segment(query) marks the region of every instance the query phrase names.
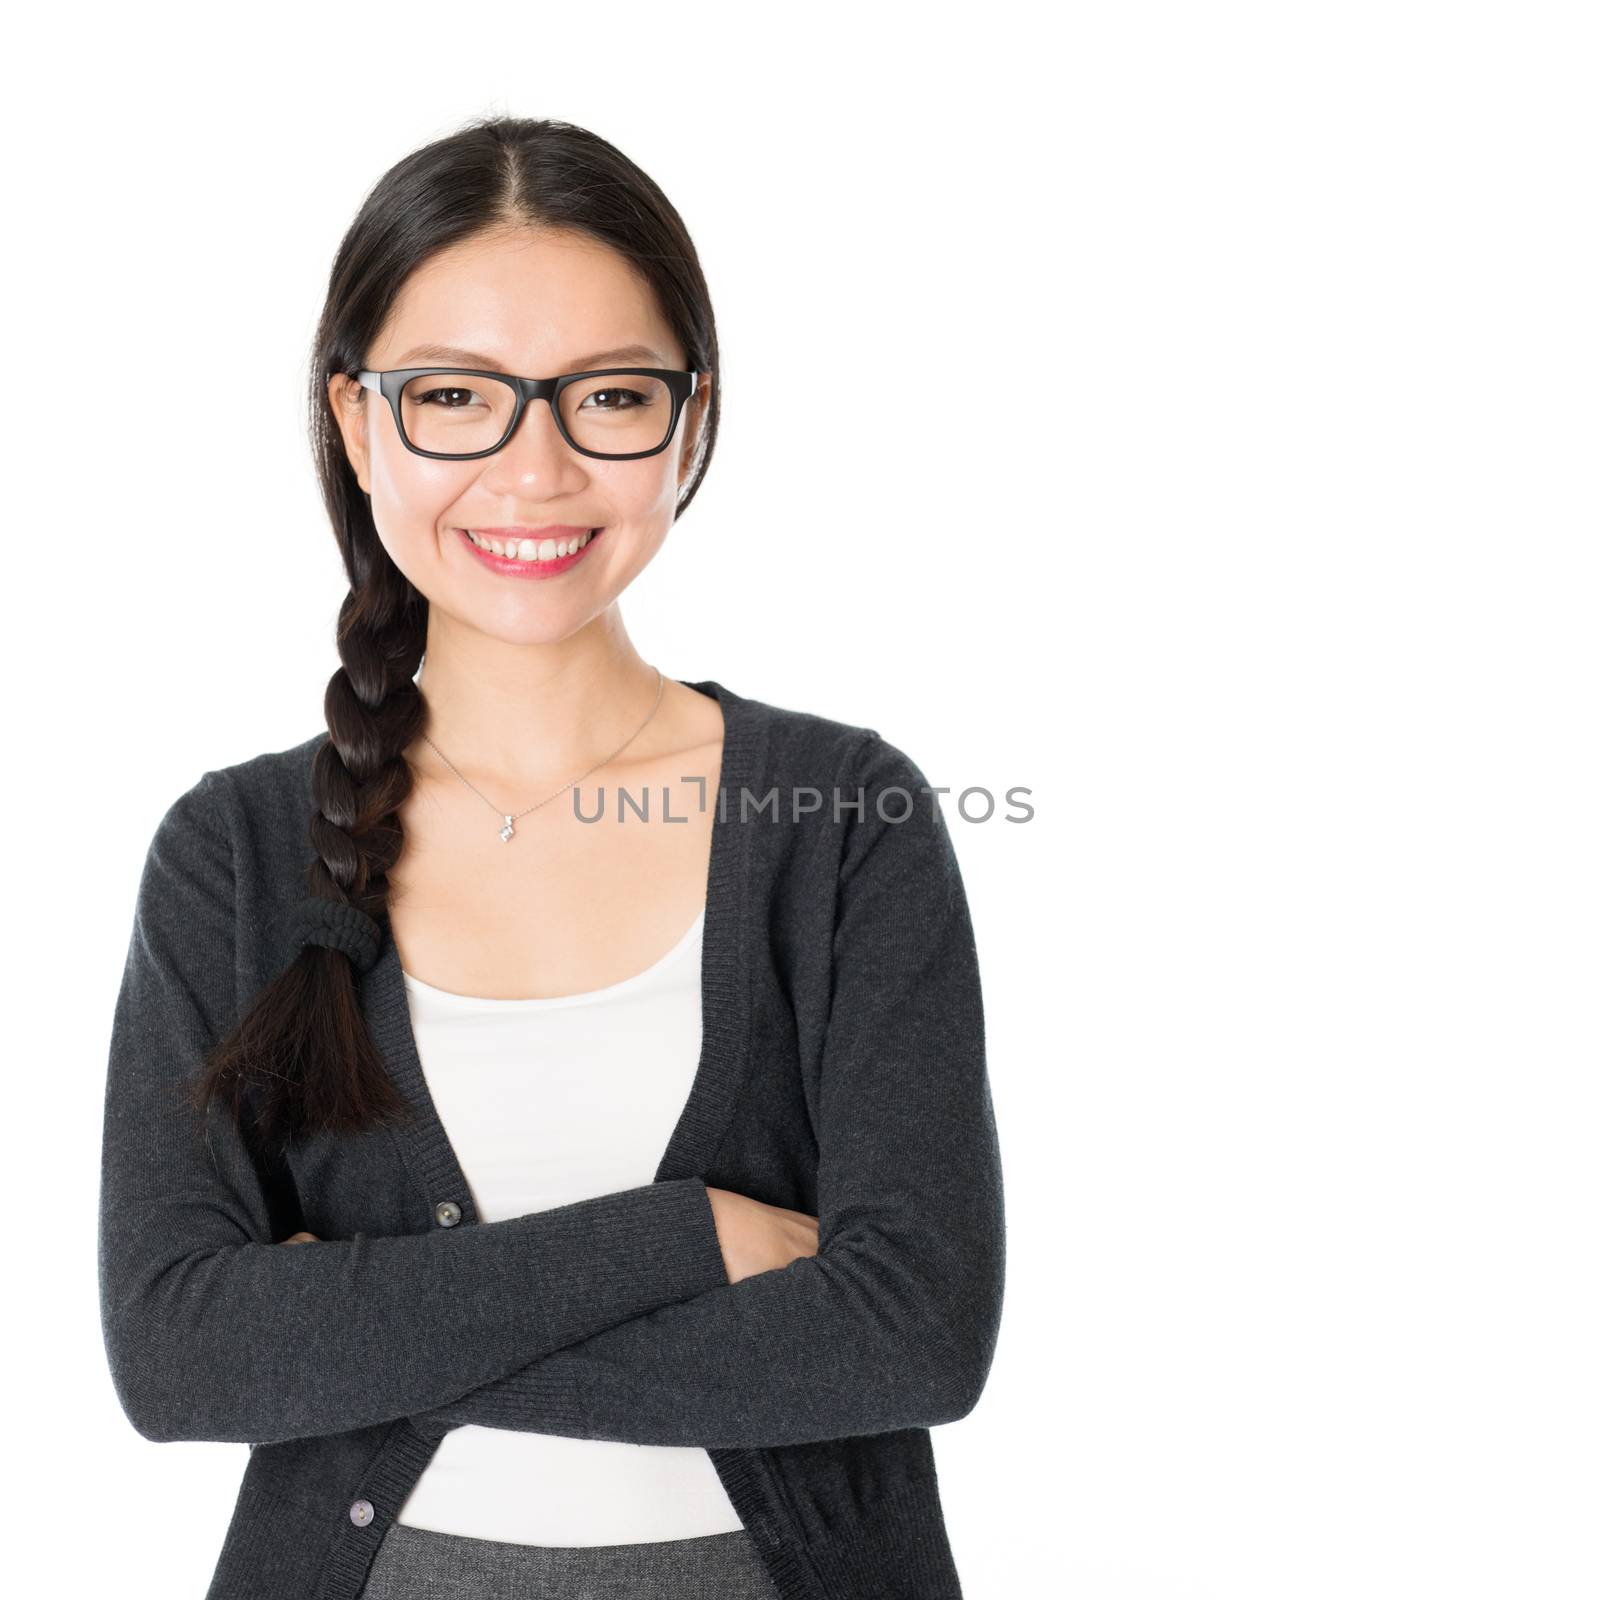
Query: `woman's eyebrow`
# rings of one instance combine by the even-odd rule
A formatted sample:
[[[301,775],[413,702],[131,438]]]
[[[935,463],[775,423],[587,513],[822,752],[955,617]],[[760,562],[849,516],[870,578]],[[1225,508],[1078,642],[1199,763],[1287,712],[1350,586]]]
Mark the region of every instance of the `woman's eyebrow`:
[[[444,345],[419,345],[398,358],[398,366],[403,367],[419,362],[445,361],[486,370],[507,371],[493,358],[480,353]],[[646,362],[664,368],[669,364],[662,355],[651,347],[641,344],[631,344],[575,358],[559,370],[563,373],[586,370],[612,363]]]

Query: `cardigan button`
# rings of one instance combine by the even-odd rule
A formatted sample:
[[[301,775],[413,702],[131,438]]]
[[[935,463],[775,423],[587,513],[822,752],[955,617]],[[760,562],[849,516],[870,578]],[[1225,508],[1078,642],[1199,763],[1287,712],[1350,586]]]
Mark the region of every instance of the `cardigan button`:
[[[374,1517],[374,1509],[370,1501],[363,1499],[358,1499],[349,1508],[350,1519],[355,1525],[364,1527],[371,1523]]]
[[[437,1204],[434,1210],[436,1222],[442,1227],[452,1227],[458,1224],[461,1218],[461,1210],[458,1204],[453,1201],[446,1200]]]

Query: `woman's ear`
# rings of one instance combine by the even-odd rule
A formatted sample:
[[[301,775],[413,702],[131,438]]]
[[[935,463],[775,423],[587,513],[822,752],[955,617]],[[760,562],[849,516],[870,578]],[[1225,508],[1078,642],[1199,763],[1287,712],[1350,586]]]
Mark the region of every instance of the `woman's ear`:
[[[370,496],[368,459],[367,408],[365,404],[366,390],[355,380],[342,373],[335,373],[328,381],[328,395],[330,408],[341,433],[347,457],[361,489]]]
[[[713,378],[709,375],[703,375],[687,405],[684,420],[684,442],[680,457],[679,486],[683,485],[692,470],[710,402],[710,388]]]

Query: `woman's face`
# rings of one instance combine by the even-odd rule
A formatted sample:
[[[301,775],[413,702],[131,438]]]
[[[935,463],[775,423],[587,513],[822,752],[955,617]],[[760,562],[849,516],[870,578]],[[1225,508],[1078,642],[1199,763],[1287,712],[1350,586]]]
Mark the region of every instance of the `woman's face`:
[[[609,607],[658,551],[671,527],[681,486],[689,472],[710,378],[685,405],[667,449],[642,459],[608,461],[580,455],[563,441],[547,402],[530,401],[510,441],[489,457],[460,461],[430,459],[405,448],[386,400],[339,374],[329,382],[329,395],[353,469],[370,500],[378,535],[390,557],[436,612],[508,643],[542,643],[567,637]],[[641,366],[686,369],[685,353],[662,317],[651,290],[617,253],[582,235],[524,230],[466,241],[428,260],[407,282],[382,333],[367,353],[366,367],[379,371],[434,363],[545,378],[590,368]],[[529,562],[482,558],[463,530],[507,530],[483,535],[517,551],[522,539],[551,526],[600,531],[573,559]]]

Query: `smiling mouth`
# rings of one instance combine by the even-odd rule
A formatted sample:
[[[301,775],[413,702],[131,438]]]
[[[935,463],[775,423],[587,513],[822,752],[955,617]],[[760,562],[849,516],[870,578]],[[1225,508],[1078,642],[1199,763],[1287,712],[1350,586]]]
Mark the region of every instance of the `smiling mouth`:
[[[580,534],[557,539],[507,538],[480,535],[472,529],[457,529],[477,548],[487,554],[504,559],[521,561],[531,565],[562,559],[583,549],[603,532],[603,528],[591,528]]]

